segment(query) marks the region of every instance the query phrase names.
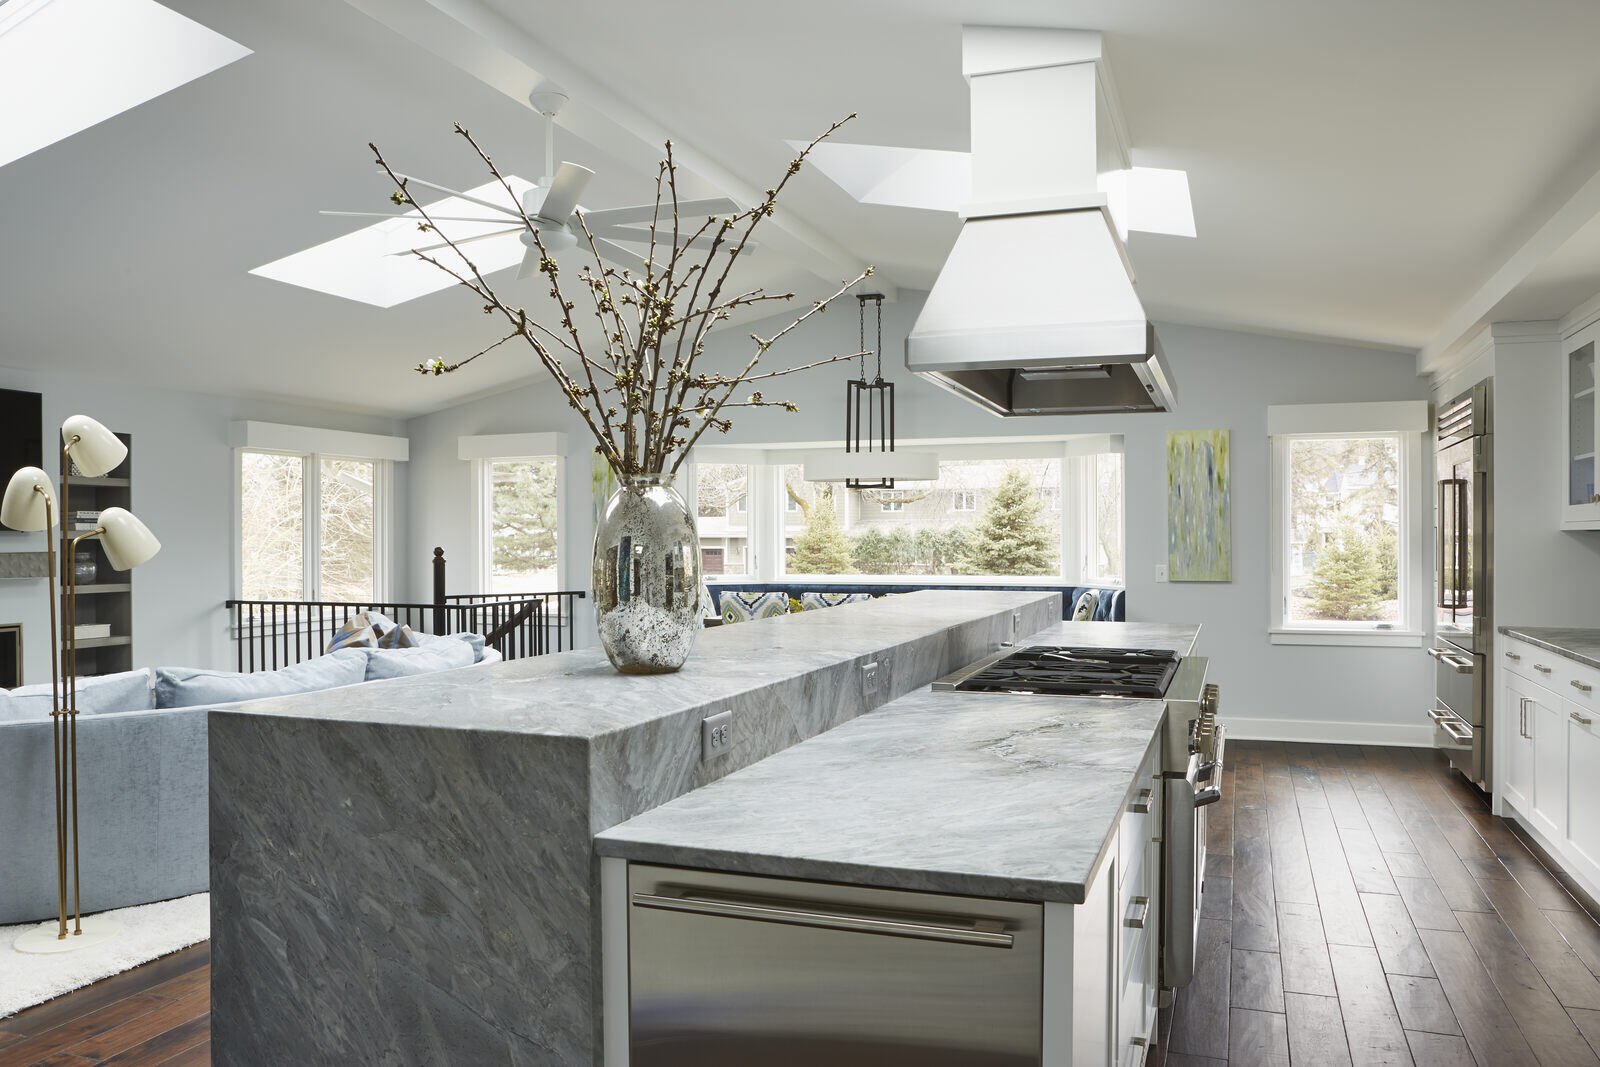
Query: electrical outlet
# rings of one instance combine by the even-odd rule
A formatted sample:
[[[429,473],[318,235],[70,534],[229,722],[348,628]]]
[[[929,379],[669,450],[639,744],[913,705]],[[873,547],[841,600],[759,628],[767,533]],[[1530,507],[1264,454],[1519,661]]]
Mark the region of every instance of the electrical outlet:
[[[863,695],[868,701],[878,697],[880,690],[880,671],[879,664],[875,661],[862,665],[862,673]]]
[[[729,710],[706,718],[702,722],[702,760],[707,761],[725,754],[732,745],[733,712]]]
[[[1164,583],[1168,582],[1168,565],[1161,564],[1156,567],[1156,573],[1155,580],[1159,583]]]

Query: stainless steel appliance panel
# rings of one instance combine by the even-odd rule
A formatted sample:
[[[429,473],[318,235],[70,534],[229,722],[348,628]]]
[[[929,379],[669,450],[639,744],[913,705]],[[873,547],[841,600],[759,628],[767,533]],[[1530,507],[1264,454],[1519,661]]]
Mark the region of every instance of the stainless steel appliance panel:
[[[647,866],[629,866],[630,1056],[633,1067],[811,1067],[1037,1067],[1041,1056],[1043,908],[1037,905]]]
[[[1161,988],[1173,989],[1189,984],[1194,974],[1199,921],[1201,917],[1206,863],[1207,808],[1222,799],[1225,728],[1215,724],[1209,757],[1191,753],[1184,774],[1167,776],[1164,809],[1164,825]]]

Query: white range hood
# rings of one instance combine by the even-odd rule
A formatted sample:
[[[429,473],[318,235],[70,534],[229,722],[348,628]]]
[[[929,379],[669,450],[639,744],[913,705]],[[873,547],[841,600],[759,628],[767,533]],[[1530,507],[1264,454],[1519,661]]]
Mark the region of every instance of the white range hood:
[[[1128,168],[1103,72],[1100,34],[1088,31],[966,26],[963,38],[963,68],[971,88],[973,200],[962,212],[963,228],[906,343],[907,368],[1002,416],[1172,410],[1174,391],[1154,330],[1135,291],[1133,275],[1099,178]]]

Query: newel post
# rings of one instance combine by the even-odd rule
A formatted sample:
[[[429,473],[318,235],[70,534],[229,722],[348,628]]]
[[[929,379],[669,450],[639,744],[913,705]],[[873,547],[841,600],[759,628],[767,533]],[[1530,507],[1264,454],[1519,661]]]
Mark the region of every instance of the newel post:
[[[433,624],[432,631],[434,635],[441,636],[447,634],[447,608],[446,561],[443,548],[436,546],[432,560],[433,574]]]

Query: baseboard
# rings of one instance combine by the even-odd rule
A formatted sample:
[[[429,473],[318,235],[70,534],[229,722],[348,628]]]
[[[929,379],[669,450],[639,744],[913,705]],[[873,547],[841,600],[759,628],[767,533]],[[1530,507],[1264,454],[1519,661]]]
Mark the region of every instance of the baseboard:
[[[1433,743],[1433,728],[1425,724],[1414,724],[1251,718],[1228,715],[1225,710],[1220,718],[1230,740],[1260,740],[1342,744],[1358,744],[1409,747],[1431,747]]]

